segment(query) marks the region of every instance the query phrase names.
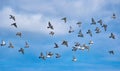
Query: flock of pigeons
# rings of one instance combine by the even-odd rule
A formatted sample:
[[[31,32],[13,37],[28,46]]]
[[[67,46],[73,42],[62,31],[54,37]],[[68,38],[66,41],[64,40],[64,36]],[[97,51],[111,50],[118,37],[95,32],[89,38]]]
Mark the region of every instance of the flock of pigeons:
[[[11,20],[13,20],[15,22],[10,25],[13,26],[16,28],[18,28],[18,27],[15,21],[16,20],[15,16],[11,15],[9,15]],[[26,42],[25,41],[25,46],[23,46],[25,47],[20,49],[17,51],[21,53],[24,54],[24,48],[26,48],[29,48],[29,44]],[[2,40],[0,45],[3,47],[4,46],[6,46],[6,42],[3,40]],[[13,46],[12,42],[9,42],[8,48],[14,48],[14,44]],[[17,32],[16,35],[17,36],[22,37],[22,33],[21,32]]]
[[[74,51],[74,52],[78,50],[88,50],[89,52],[90,47],[88,46],[94,44],[94,43],[91,39],[89,42],[89,45],[83,44],[82,45],[78,42],[75,42],[74,46],[72,47],[72,51]],[[39,58],[45,60],[47,59],[45,58],[51,58],[54,54],[56,58],[60,58],[62,56],[58,53],[46,52],[46,54],[45,56],[43,52],[40,52]],[[101,19],[96,22],[93,17],[92,19],[91,17],[91,25],[96,25],[98,22],[100,25],[104,30],[105,31],[107,31],[107,24],[103,24],[103,23],[102,19]],[[53,36],[55,34],[53,30],[54,30],[54,28],[50,21],[49,20],[47,28],[51,30],[49,33],[49,34]],[[25,42],[25,47],[23,48],[21,48],[17,51],[19,52],[23,54],[24,54],[24,50],[25,48],[29,48],[30,47],[28,43],[29,42]],[[13,26],[16,28],[18,28],[18,27],[15,21],[15,16],[11,15],[10,14],[10,19],[14,21],[15,22],[10,25]],[[61,44],[62,45],[66,46],[67,48],[68,46],[68,41],[67,40],[63,40]],[[93,36],[91,29],[88,29],[86,33],[87,34],[91,37]],[[96,27],[94,31],[95,31],[96,34],[101,33],[101,31],[99,27]],[[78,37],[84,37],[84,35],[81,30],[79,30],[78,35]],[[110,33],[109,38],[115,39],[116,38],[114,33]],[[6,46],[6,43],[3,39],[2,42],[0,44],[1,47]],[[9,42],[8,48],[14,48],[14,44],[13,46],[12,42]],[[69,33],[70,33],[74,32],[73,28],[70,26],[68,32]],[[22,37],[22,33],[21,32],[17,32],[16,35],[17,36]],[[64,21],[65,24],[67,22],[67,18],[65,16],[64,18],[60,19]],[[73,55],[72,61],[76,62],[77,60],[78,59],[74,56]],[[59,45],[56,43],[54,43],[54,48],[59,48]],[[82,24],[82,23],[83,22],[80,22],[76,23],[80,28]],[[116,19],[116,17],[115,13],[113,13],[112,18],[112,19]],[[112,50],[108,51],[109,53],[114,55],[114,51]]]

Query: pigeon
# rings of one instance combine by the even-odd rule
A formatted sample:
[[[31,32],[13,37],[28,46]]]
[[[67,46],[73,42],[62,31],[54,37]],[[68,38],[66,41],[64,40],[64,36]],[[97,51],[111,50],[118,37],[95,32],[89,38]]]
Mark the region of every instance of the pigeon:
[[[110,34],[109,38],[115,39],[115,36],[112,32],[111,35]]]
[[[25,48],[29,48],[29,45],[26,41],[25,44]]]
[[[54,54],[56,54],[56,58],[60,58],[62,56],[60,54],[56,53]]]
[[[83,44],[84,49],[87,49],[89,52],[89,48],[91,48],[85,44]]]
[[[80,27],[81,27],[82,23],[83,22],[77,22],[76,24]]]
[[[68,47],[68,42],[64,40],[62,43],[62,45],[66,45],[64,46]]]
[[[84,36],[81,30],[79,30],[78,37],[84,37]]]
[[[95,43],[91,40],[90,39],[89,45],[91,45]]]
[[[96,25],[96,23],[94,19],[94,18],[91,19],[92,21],[91,25]]]
[[[20,52],[23,54],[24,54],[24,50],[25,49],[21,48],[17,51]]]
[[[12,24],[10,25],[13,26],[16,28],[17,28],[17,24],[16,23],[14,23]]]
[[[65,24],[67,22],[67,18],[65,16],[64,18],[60,19],[64,21]]]
[[[53,30],[54,29],[52,24],[49,22],[48,23],[48,27],[46,28],[49,28]]]
[[[103,23],[101,19],[98,21],[96,22],[98,23],[102,26]]]
[[[12,18],[15,22],[15,16],[11,15],[9,15],[11,20]]]
[[[51,52],[47,53],[46,51],[46,57],[49,58],[53,56],[53,53]]]
[[[114,51],[112,50],[107,52],[109,52],[109,53],[114,55]]]
[[[7,45],[6,44],[6,43],[3,39],[0,45],[3,46]]]
[[[107,25],[106,24],[102,24],[104,25],[102,26],[106,32],[107,29]]]
[[[17,32],[16,35],[17,36],[21,37],[22,35],[22,33],[21,32]]]
[[[9,41],[9,46],[7,47],[11,48],[14,48],[13,44],[10,42]]]
[[[70,33],[74,32],[74,31],[70,25],[70,28],[68,32]]]
[[[116,17],[115,13],[113,13],[112,18],[115,19],[116,19]]]
[[[90,35],[92,38],[92,33],[90,29],[86,32],[86,33]]]
[[[39,58],[44,59],[42,60],[46,60],[46,58],[41,51]]]
[[[74,55],[72,61],[75,62],[77,61],[77,59]]]
[[[80,43],[79,42],[75,42],[75,47],[81,46],[80,45]]]
[[[55,47],[54,45],[54,48],[58,48],[59,47],[57,43],[54,43]]]
[[[97,32],[95,33],[100,33],[101,32],[99,28],[97,26],[95,30]]]
[[[77,51],[78,48],[73,46],[72,49],[72,51]]]
[[[55,33],[52,31],[51,30],[49,34],[53,36]]]

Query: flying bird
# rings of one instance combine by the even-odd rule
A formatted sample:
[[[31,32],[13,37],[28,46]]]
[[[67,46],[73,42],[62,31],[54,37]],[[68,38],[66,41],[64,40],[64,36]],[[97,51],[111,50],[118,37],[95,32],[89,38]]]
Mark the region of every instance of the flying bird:
[[[78,48],[74,46],[72,47],[72,51],[77,51]]]
[[[70,25],[70,28],[68,32],[70,33],[74,32],[74,31]]]
[[[97,26],[95,30],[97,32],[95,33],[100,33],[101,31]]]
[[[113,13],[112,18],[115,19],[116,19],[116,15],[117,14]]]
[[[9,41],[9,46],[7,47],[11,48],[14,48],[13,44],[10,42]]]
[[[89,45],[91,45],[95,43],[91,40],[90,39]]]
[[[72,61],[75,62],[77,61],[77,59],[74,55]]]
[[[81,27],[82,23],[83,22],[77,22],[76,24],[80,27]]]
[[[106,24],[102,24],[104,25],[102,26],[106,32],[107,29],[107,25]]]
[[[90,29],[86,32],[86,33],[90,35],[92,38],[92,33]]]
[[[79,30],[78,37],[84,37],[84,36],[81,30]]]
[[[109,54],[113,54],[114,56],[114,51],[112,50],[107,52],[109,52]]]
[[[111,35],[110,34],[109,38],[115,39],[115,36],[112,32]]]
[[[53,56],[53,53],[52,52],[48,52],[48,54],[46,51],[46,57],[49,58]]]
[[[83,44],[84,49],[87,49],[89,52],[90,47],[85,44]]]
[[[54,48],[59,48],[58,44],[56,43],[53,44],[55,45]]]
[[[58,53],[54,53],[56,54],[56,58],[60,58],[62,56]]]
[[[96,23],[93,17],[91,20],[92,21],[91,25],[96,25]]]
[[[51,30],[49,34],[53,36],[55,33],[52,31]]]
[[[46,60],[46,58],[41,51],[39,58],[44,59],[42,60]]]
[[[9,18],[15,21],[15,16],[11,15],[8,15],[11,17]]]
[[[29,45],[26,41],[25,44],[25,48],[29,48]]]
[[[13,27],[17,28],[17,24],[16,23],[12,23],[11,26],[15,26]]]
[[[21,48],[17,51],[20,52],[23,54],[24,54],[24,50],[25,49]]]
[[[49,28],[53,30],[54,29],[52,24],[50,22],[49,20],[47,28]]]
[[[65,17],[60,20],[62,20],[66,23],[67,22],[67,18]]]
[[[103,23],[101,19],[98,21],[96,22],[98,23],[102,26]]]
[[[7,45],[6,44],[6,43],[3,39],[0,45],[3,46]]]
[[[22,35],[22,33],[21,32],[17,32],[16,35],[17,36],[21,37]]]
[[[63,40],[62,45],[66,45],[64,46],[68,47],[68,41]]]

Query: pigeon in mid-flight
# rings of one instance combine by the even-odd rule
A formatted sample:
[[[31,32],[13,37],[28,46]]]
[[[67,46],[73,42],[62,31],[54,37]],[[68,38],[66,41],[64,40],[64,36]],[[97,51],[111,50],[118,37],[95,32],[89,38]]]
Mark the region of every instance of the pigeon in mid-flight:
[[[42,60],[46,60],[46,58],[41,51],[39,58],[44,59]]]
[[[103,23],[101,19],[98,21],[96,22],[98,23],[102,26]]]
[[[68,32],[70,33],[74,32],[74,31],[70,25],[70,28]]]
[[[79,30],[78,37],[84,37],[84,36],[81,30]]]
[[[53,56],[53,53],[52,52],[48,52],[48,54],[46,51],[46,57],[49,58]]]
[[[92,38],[92,33],[90,29],[86,32],[86,33],[90,35]]]
[[[62,45],[66,45],[64,46],[68,47],[68,41],[64,40],[63,39]]]
[[[28,42],[25,42],[25,48],[29,48],[29,46]]]
[[[109,52],[109,53],[114,55],[114,51],[112,50],[107,52]]]
[[[53,44],[55,45],[54,48],[59,48],[58,44],[56,43]]]
[[[83,22],[77,22],[76,24],[80,27],[81,27],[82,23]]]
[[[0,45],[3,46],[7,45],[6,44],[6,43],[3,39]]]
[[[9,18],[15,21],[15,16],[11,15],[8,15],[11,17]]]
[[[108,25],[104,24],[101,26],[103,27],[106,32],[107,30],[107,26]]]
[[[22,35],[22,33],[21,32],[17,32],[16,35],[17,36],[21,37]]]
[[[11,48],[14,48],[13,44],[10,42],[9,41],[9,46],[7,47]]]
[[[92,21],[91,25],[96,25],[96,23],[94,19],[94,18],[91,19]]]
[[[17,28],[17,24],[16,23],[12,23],[11,26],[15,26],[13,27]]]
[[[97,26],[95,30],[97,32],[95,33],[100,33],[101,31]]]
[[[77,61],[77,59],[74,55],[72,61],[75,62]]]
[[[67,22],[67,18],[65,17],[60,20],[62,20],[66,23]]]
[[[56,58],[60,58],[62,56],[58,53],[54,53],[56,54]]]
[[[49,31],[51,32],[48,34],[53,36],[55,33],[53,31]]]
[[[112,32],[109,37],[110,38],[115,39],[115,36]]]
[[[113,13],[112,18],[115,19],[116,19],[116,17],[115,13]]]
[[[47,28],[49,28],[53,30],[54,29],[52,24],[50,22],[49,20]]]
[[[23,54],[24,54],[24,50],[25,49],[21,48],[17,51],[20,52]]]

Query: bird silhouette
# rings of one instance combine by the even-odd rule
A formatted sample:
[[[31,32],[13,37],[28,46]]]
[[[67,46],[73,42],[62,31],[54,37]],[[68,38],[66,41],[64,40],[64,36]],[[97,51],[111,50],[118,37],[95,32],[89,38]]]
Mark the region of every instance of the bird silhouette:
[[[22,33],[21,32],[17,32],[16,35],[17,36],[21,37],[22,35]]]
[[[54,48],[59,48],[58,44],[56,43],[53,44],[55,45]]]
[[[64,40],[63,39],[62,45],[66,45],[64,46],[68,47],[68,41]]]
[[[24,50],[25,49],[21,48],[17,51],[20,52],[23,54],[24,54]]]
[[[74,55],[72,61],[75,62],[77,61],[77,59]]]
[[[82,23],[83,22],[77,22],[76,24],[80,27],[81,27]]]
[[[11,17],[9,18],[15,21],[15,16],[11,15],[8,15]]]
[[[25,42],[25,48],[29,48],[29,46],[28,42]]]
[[[7,45],[5,44],[7,43],[3,40],[2,40],[0,45],[3,46]]]
[[[113,13],[112,18],[115,19],[116,19],[116,15],[117,14]]]
[[[92,38],[92,33],[90,29],[86,32],[86,33],[90,35]]]
[[[56,54],[56,58],[60,58],[62,56],[58,53],[54,53]]]
[[[11,26],[15,26],[13,27],[17,28],[17,24],[16,23],[12,23]]]
[[[47,29],[48,28],[49,28],[53,30],[54,29],[52,24],[51,24],[49,20],[48,25]]]
[[[98,21],[96,22],[98,23],[102,26],[103,23],[101,19]]]
[[[70,28],[68,32],[70,33],[74,32],[74,31],[70,25]]]
[[[112,32],[109,37],[110,38],[115,39],[115,36]]]
[[[81,30],[79,30],[78,37],[84,37],[84,36]]]
[[[109,52],[109,54],[113,54],[114,56],[114,51],[112,50],[107,52]]]
[[[64,18],[60,19],[64,21],[65,24],[67,22],[67,18],[65,16]]]
[[[92,21],[91,25],[96,25],[96,23],[93,17],[91,20]]]
[[[108,25],[104,24],[101,26],[103,27],[106,32],[107,30],[107,26]]]
[[[9,46],[7,47],[11,48],[14,48],[13,44],[10,42],[9,41]]]
[[[97,26],[95,30],[97,32],[95,33],[100,33],[101,31]]]

